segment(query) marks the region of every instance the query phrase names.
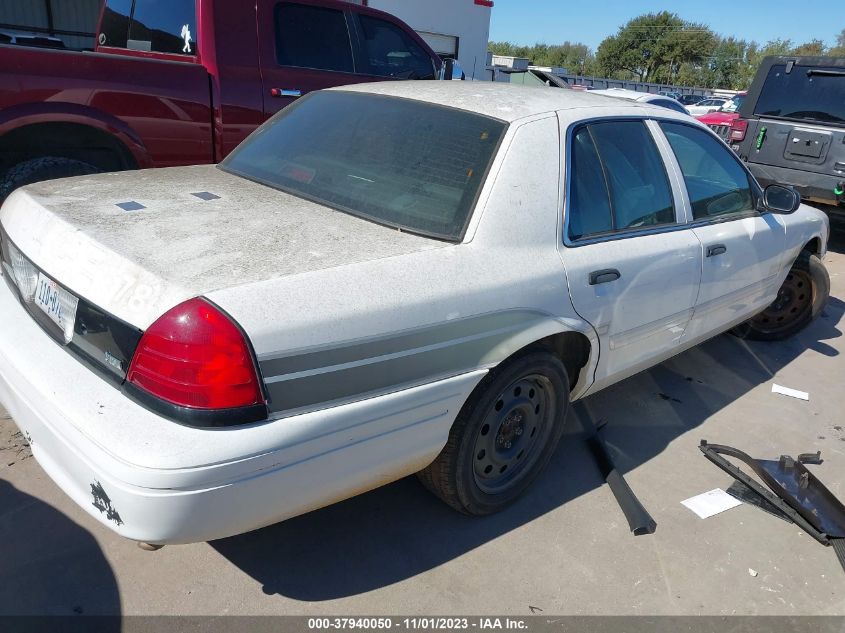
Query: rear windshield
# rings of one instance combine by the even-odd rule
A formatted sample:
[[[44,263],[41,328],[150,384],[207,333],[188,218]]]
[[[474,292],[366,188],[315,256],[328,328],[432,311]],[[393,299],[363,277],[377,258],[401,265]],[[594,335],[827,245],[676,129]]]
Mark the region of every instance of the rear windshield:
[[[406,99],[338,91],[316,92],[283,110],[254,133],[220,165],[224,170],[373,221],[420,234],[456,241],[461,239],[488,169],[506,127],[504,122],[459,110]]]
[[[778,117],[825,123],[841,124],[845,123],[845,68],[831,68],[794,66],[788,75],[784,64],[775,65],[770,69],[754,110],[755,115]]]

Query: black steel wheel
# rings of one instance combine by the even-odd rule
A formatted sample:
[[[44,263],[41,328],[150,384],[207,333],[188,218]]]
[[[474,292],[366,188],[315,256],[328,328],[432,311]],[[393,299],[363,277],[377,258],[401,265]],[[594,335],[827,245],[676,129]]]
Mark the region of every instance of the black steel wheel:
[[[764,310],[737,329],[740,335],[748,338],[760,340],[780,340],[790,337],[808,325],[821,311],[829,298],[830,280],[826,268],[817,256],[804,251],[795,262],[778,292],[776,299]]]
[[[451,430],[447,444],[435,461],[418,475],[424,485],[451,506],[466,514],[483,515],[498,511],[515,500],[532,482],[548,462],[558,443],[563,430],[563,423],[569,402],[569,383],[566,370],[559,358],[546,350],[534,350],[507,361],[490,373],[476,388],[459,413]]]
[[[548,439],[553,429],[554,411],[555,404],[552,399],[553,389],[548,378],[540,375],[532,375],[518,379],[503,390],[489,409],[476,436],[473,467],[476,485],[486,494],[495,494],[506,489],[530,470],[532,464],[540,457],[542,447]]]

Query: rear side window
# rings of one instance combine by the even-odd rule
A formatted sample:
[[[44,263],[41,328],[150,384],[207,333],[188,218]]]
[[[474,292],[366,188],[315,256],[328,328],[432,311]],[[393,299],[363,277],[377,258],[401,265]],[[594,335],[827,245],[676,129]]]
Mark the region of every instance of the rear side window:
[[[669,181],[661,157],[651,134],[642,121],[610,121],[590,124],[579,129],[574,136],[572,149],[568,235],[571,241],[597,234],[631,230],[675,222],[674,206]]]
[[[280,65],[350,73],[354,70],[351,43],[345,15],[342,11],[314,6],[284,3],[277,5],[275,12],[277,61]]]
[[[152,52],[175,54],[196,55],[197,33],[195,6],[195,0],[108,0],[104,10],[99,41],[100,45]]]
[[[434,67],[431,57],[402,29],[391,22],[361,14],[359,18],[362,30],[365,68],[360,71],[373,75],[412,79],[426,79],[434,77]]]
[[[692,207],[694,219],[699,220],[748,213],[755,209],[750,181],[746,172],[739,164],[732,151],[723,143],[706,132],[684,124],[662,122],[660,125],[679,163],[686,185]]]
[[[793,66],[791,73],[786,73],[786,65],[773,65],[769,71],[754,109],[754,115],[778,117],[824,123],[845,124],[845,67],[833,68]]]
[[[129,30],[129,24],[133,0],[109,0],[104,8],[101,23],[101,30],[99,36],[99,45],[106,46],[121,48],[126,48]]]

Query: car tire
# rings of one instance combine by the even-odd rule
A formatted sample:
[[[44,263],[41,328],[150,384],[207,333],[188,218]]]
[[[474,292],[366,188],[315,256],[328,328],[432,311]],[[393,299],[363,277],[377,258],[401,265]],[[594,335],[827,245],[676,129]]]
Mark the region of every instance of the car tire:
[[[22,186],[46,180],[98,173],[103,171],[95,166],[82,161],[61,157],[49,156],[25,161],[14,166],[7,170],[0,181],[0,202],[16,189]]]
[[[774,302],[759,314],[739,326],[732,331],[737,336],[754,340],[771,341],[787,339],[803,329],[819,315],[826,304],[830,293],[830,278],[825,266],[817,255],[803,251],[795,261]]]
[[[533,482],[549,461],[560,440],[569,403],[569,383],[566,370],[561,360],[550,352],[535,350],[513,358],[496,368],[477,386],[460,411],[451,429],[447,443],[433,463],[417,474],[424,486],[456,510],[469,515],[486,515],[499,511],[514,501]]]

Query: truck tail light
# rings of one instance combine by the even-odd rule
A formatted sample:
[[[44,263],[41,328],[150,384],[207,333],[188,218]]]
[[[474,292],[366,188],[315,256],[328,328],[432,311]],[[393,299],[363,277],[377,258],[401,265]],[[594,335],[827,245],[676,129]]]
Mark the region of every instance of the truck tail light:
[[[200,298],[195,298],[174,307],[151,325],[142,336],[131,362],[127,376],[128,383],[159,399],[176,406],[205,410],[232,409],[265,404],[251,349],[242,331],[230,318],[208,301]]]
[[[740,141],[744,140],[747,131],[748,121],[740,118],[737,118],[731,123],[729,137],[731,141]]]

